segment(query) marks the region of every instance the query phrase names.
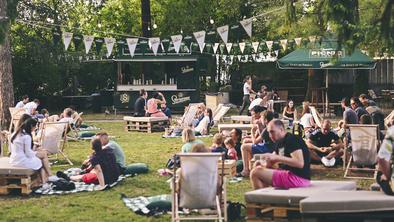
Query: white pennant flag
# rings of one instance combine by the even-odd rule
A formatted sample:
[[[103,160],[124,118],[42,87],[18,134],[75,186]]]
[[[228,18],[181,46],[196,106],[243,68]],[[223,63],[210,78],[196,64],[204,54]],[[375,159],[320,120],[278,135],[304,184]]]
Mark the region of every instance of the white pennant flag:
[[[160,38],[158,37],[151,37],[153,38],[149,38],[148,44],[149,44],[155,56],[157,55],[158,49],[160,45]]]
[[[227,43],[226,46],[227,52],[230,53],[232,47],[232,43]]]
[[[267,48],[268,48],[270,52],[272,50],[273,42],[274,41],[266,41]]]
[[[244,29],[250,38],[251,36],[252,38],[252,24],[253,18],[248,18],[250,19],[247,19],[240,21],[241,24]]]
[[[204,31],[200,31],[198,32],[194,32],[193,34],[199,46],[201,53],[203,52],[205,44],[205,40],[206,32]]]
[[[223,41],[223,42],[227,44],[228,40],[229,26],[227,25],[219,27],[218,26],[217,31],[218,33]]]
[[[279,41],[281,42],[280,43],[284,50],[285,52],[287,48],[288,39],[287,41],[287,39],[283,39]]]
[[[252,42],[252,46],[256,54],[258,52],[259,42]]]
[[[173,35],[172,37],[171,35],[171,39],[173,43],[175,51],[178,54],[179,53],[183,37],[182,35]]]
[[[247,62],[249,58],[249,55],[245,55],[245,60],[243,61]]]
[[[215,55],[217,51],[217,49],[218,49],[220,44],[218,43],[214,43],[213,47],[213,51]]]
[[[131,57],[134,57],[135,50],[138,43],[138,38],[126,38],[127,43],[129,51]]]
[[[92,44],[94,40],[94,36],[84,35],[83,38],[85,49],[85,53],[88,54],[91,48]]]
[[[296,38],[294,39],[297,46],[300,46],[301,44],[302,38],[300,37],[298,38]]]
[[[73,33],[65,32],[63,34],[63,41],[65,48],[66,52],[71,42],[73,35]]]
[[[315,43],[316,39],[316,36],[309,36],[309,39],[311,43]]]
[[[279,55],[279,50],[275,50],[274,53],[275,51],[275,57],[278,57]]]
[[[242,57],[242,55],[237,55],[238,61],[241,61]]]
[[[104,38],[104,41],[106,45],[107,51],[107,55],[106,53],[107,59],[112,53],[112,52],[116,39],[112,38]]]
[[[252,58],[254,62],[256,59],[256,54],[252,54]]]
[[[239,47],[242,54],[244,53],[244,51],[246,44],[245,42],[241,42],[240,44],[239,42]]]

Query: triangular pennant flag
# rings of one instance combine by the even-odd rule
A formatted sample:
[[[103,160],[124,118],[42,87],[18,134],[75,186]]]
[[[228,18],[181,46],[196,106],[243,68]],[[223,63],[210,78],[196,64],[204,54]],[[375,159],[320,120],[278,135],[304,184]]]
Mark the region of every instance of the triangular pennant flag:
[[[247,62],[249,58],[249,55],[245,55],[245,62]]]
[[[244,51],[246,44],[245,42],[241,42],[240,44],[239,42],[239,47],[242,54],[244,53]]]
[[[215,55],[219,46],[219,43],[214,43],[213,47],[213,51]]]
[[[256,54],[258,52],[259,42],[252,42],[252,46]]]
[[[281,42],[280,43],[284,50],[285,52],[287,48],[288,39],[287,41],[287,39],[283,39],[279,41]]]
[[[268,48],[270,52],[272,50],[273,42],[274,41],[266,41],[267,48]]]
[[[279,50],[275,50],[274,53],[275,51],[275,56],[276,58],[279,54]]]
[[[199,46],[201,53],[203,52],[205,44],[205,40],[206,32],[204,31],[200,31],[198,32],[194,32],[193,34]]]
[[[127,43],[129,51],[131,57],[134,57],[135,50],[138,43],[138,38],[126,38]]]
[[[103,38],[97,38],[95,39],[96,53],[99,54],[100,54],[101,49],[104,42]]]
[[[110,57],[110,56],[112,53],[113,48],[116,41],[116,39],[112,38],[104,38],[104,41],[106,45],[107,51],[107,55],[106,53],[107,58]]]
[[[157,56],[158,49],[160,45],[160,38],[158,37],[151,37],[153,38],[149,38],[148,45],[149,43],[150,47],[152,50],[155,56],[156,54]]]
[[[238,61],[241,61],[242,55],[237,55]]]
[[[252,54],[252,58],[254,62],[256,59],[256,54]]]
[[[79,50],[79,48],[81,44],[83,41],[83,36],[79,34],[74,34],[73,37],[72,41],[74,44],[74,46],[75,50]]]
[[[83,40],[85,48],[85,53],[88,54],[91,48],[92,44],[94,40],[94,36],[84,35],[83,38]]]
[[[71,42],[73,35],[73,33],[68,32],[64,32],[63,35],[63,41],[65,48],[66,52]]]
[[[171,39],[173,43],[174,47],[176,53],[179,53],[180,49],[180,48],[182,41],[183,36],[181,35],[175,35],[171,36]]]
[[[316,39],[316,38],[315,34],[314,36],[309,36],[309,39],[311,43],[315,43]]]
[[[219,27],[218,26],[217,31],[218,33],[223,41],[223,42],[227,44],[228,40],[229,26],[227,25]]]
[[[227,55],[222,55],[222,59],[225,61],[227,61]]]
[[[301,45],[302,38],[300,37],[298,38],[294,38],[295,42],[298,47]]]
[[[226,48],[228,53],[230,54],[230,53],[233,43],[226,43]]]
[[[240,22],[245,31],[248,35],[250,37],[252,37],[252,24],[253,18],[248,18],[250,19],[246,19],[241,21]]]

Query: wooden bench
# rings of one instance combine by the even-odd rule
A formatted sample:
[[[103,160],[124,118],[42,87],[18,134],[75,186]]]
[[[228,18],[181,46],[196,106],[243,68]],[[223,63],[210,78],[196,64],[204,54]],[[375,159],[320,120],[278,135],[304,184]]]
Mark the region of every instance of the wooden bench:
[[[224,176],[227,176],[232,177],[236,176],[236,160],[225,160],[224,165]],[[222,163],[223,162],[219,161],[218,166],[219,173],[221,173],[222,167]]]
[[[19,193],[22,195],[29,195],[32,191],[32,187],[39,186],[40,180],[38,173],[32,170],[27,168],[13,167],[9,162],[9,157],[0,157],[0,195],[7,195],[11,193]]]
[[[237,116],[231,116],[230,118],[232,123],[242,123],[240,124],[251,123],[252,121],[252,117],[250,116],[243,115],[239,115]]]
[[[125,130],[128,131],[134,131],[145,132],[149,133],[163,131],[170,125],[168,117],[138,117],[126,116],[122,119],[124,119],[126,125],[125,126]]]
[[[219,124],[218,127],[219,132],[222,132],[224,130],[231,130],[235,128],[237,128],[243,131],[245,131],[249,132],[252,128],[252,124]]]

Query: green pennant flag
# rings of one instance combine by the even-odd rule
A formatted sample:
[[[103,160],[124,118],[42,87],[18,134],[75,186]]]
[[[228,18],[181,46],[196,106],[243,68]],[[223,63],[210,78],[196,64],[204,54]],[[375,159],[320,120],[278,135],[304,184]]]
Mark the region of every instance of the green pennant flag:
[[[96,38],[95,41],[95,46],[97,54],[99,55],[101,51],[102,47],[104,43],[104,39],[102,38]]]
[[[76,51],[78,51],[82,42],[83,42],[83,36],[79,34],[74,34],[73,38],[72,40]]]

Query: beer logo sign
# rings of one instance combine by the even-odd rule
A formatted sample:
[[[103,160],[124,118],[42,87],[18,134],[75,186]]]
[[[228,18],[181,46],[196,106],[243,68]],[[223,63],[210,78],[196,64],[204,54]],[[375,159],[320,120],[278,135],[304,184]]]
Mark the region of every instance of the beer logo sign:
[[[125,94],[121,94],[120,97],[120,101],[123,103],[128,103],[130,99],[129,95],[124,93]]]
[[[178,93],[178,95],[173,95],[171,96],[172,104],[174,105],[187,102],[187,101],[191,101],[191,100],[190,96],[186,96],[182,93]]]

